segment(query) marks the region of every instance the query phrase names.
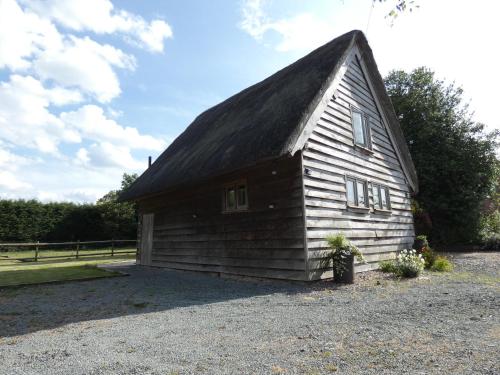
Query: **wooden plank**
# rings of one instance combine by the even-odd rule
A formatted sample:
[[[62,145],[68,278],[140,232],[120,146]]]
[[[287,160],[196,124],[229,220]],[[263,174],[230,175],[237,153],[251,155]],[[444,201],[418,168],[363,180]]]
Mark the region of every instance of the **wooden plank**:
[[[404,237],[373,238],[351,238],[351,242],[357,246],[365,248],[370,246],[375,247],[383,247],[389,245],[401,245],[401,246],[413,243],[413,237],[408,236]],[[309,247],[312,249],[320,249],[328,247],[328,243],[323,239],[313,240],[309,241]]]
[[[363,238],[373,238],[396,237],[406,237],[413,236],[414,234],[413,230],[378,230],[348,230],[342,231],[348,239]],[[328,235],[332,234],[332,231],[319,230],[309,229],[307,233],[308,233],[308,239],[325,239]]]
[[[153,263],[168,262],[177,262],[191,264],[239,267],[243,266],[251,268],[290,270],[296,270],[305,271],[305,264],[304,259],[290,259],[256,258],[248,258],[238,257],[234,258],[228,257],[203,256],[197,255],[186,255],[162,253],[153,253]]]
[[[319,219],[323,218],[332,219],[351,219],[361,221],[384,222],[390,222],[413,223],[413,218],[411,213],[406,212],[402,212],[398,215],[399,211],[392,211],[390,215],[384,214],[378,214],[377,212],[371,211],[369,213],[352,211],[345,209],[333,210],[335,211],[314,207],[309,207],[306,211],[307,218],[314,219]]]
[[[222,247],[223,248],[210,248],[206,247],[202,248],[177,248],[169,246],[170,247],[164,248],[157,247],[154,251],[155,256],[159,256],[163,254],[168,255],[193,256],[210,257],[208,256],[217,257],[239,258],[246,259],[250,258],[261,259],[284,260],[291,259],[304,259],[305,256],[302,248],[297,248],[293,249],[287,248],[278,248],[274,249],[270,248],[256,248],[246,249]]]
[[[307,219],[306,222],[307,228],[324,229],[340,230],[359,229],[365,229],[369,230],[378,229],[385,229],[404,230],[413,229],[413,223],[401,223],[397,222],[393,223],[387,222],[378,223],[370,221],[355,221],[351,219],[343,220],[338,219],[334,220],[324,218],[322,219]]]
[[[371,155],[367,155],[356,150],[352,148],[343,147],[337,143],[328,140],[321,136],[317,136],[313,133],[307,146],[311,149],[311,145],[316,145],[318,150],[324,153],[331,154],[334,156],[338,155],[341,158],[348,160],[352,158],[357,159],[359,163],[372,163],[387,171],[395,171],[395,174],[404,178],[400,165],[395,163],[389,162],[378,156],[380,153],[374,153]]]
[[[283,270],[277,269],[247,268],[249,267],[236,267],[216,265],[190,264],[191,263],[157,261],[154,265],[158,267],[165,267],[174,269],[207,272],[213,272],[237,275],[257,277],[294,280],[303,281],[307,279],[304,271]]]
[[[153,245],[153,238],[154,218],[154,214],[153,213],[149,214],[142,214],[142,234],[141,238],[140,261],[140,265],[151,265],[151,256]]]
[[[312,140],[311,142],[308,142],[307,149],[308,153],[312,150],[318,154],[314,157],[319,160],[337,165],[339,164],[338,160],[349,163],[357,167],[364,168],[366,169],[388,177],[382,177],[385,178],[397,178],[401,181],[404,181],[404,176],[402,172],[389,165],[385,164],[374,163],[373,157],[362,157],[353,153],[349,153],[332,148],[327,145],[323,145]]]
[[[305,167],[325,173],[333,174],[339,176],[343,176],[347,173],[359,178],[368,179],[373,182],[386,185],[393,189],[395,189],[403,192],[407,192],[409,188],[401,179],[388,175],[384,175],[366,168],[356,166],[336,159],[326,158],[324,155],[318,154],[311,150],[311,151],[306,150],[304,153],[304,163]]]

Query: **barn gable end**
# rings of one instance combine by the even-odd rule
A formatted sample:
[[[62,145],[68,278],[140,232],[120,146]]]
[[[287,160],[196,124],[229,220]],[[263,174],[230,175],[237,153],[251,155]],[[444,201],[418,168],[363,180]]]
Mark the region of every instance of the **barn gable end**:
[[[402,161],[384,113],[372,88],[369,75],[358,49],[354,46],[332,84],[325,94],[327,98],[321,102],[304,131],[308,135],[302,138],[303,144],[298,146],[302,151],[306,245],[305,255],[310,280],[332,277],[331,269],[323,269],[324,264],[322,260],[328,248],[325,238],[328,234],[342,232],[365,254],[366,264],[357,264],[356,271],[363,271],[376,268],[379,261],[394,258],[396,251],[411,246],[414,235],[413,222],[410,204],[410,189]],[[367,208],[349,207],[347,200],[346,179],[351,178],[366,182],[366,191],[369,200]],[[356,146],[353,133],[352,116],[353,110],[362,112],[369,119],[370,137],[370,149]],[[390,194],[390,210],[374,210],[373,189],[378,186],[386,187]]]

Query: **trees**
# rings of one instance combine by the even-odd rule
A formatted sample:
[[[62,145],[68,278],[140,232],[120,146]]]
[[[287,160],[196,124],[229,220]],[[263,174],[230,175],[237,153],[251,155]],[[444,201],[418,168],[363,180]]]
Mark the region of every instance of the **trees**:
[[[420,191],[415,198],[420,208],[428,213],[432,221],[432,227],[429,232],[434,241],[445,243],[471,242],[477,239],[480,225],[480,215],[482,203],[492,191],[497,177],[497,160],[495,152],[497,146],[498,133],[486,133],[483,125],[473,121],[468,107],[463,100],[463,92],[461,88],[436,79],[432,71],[423,67],[408,73],[401,71],[392,71],[385,79],[386,87],[402,126],[418,174]]]
[[[119,190],[112,190],[101,198],[97,200],[96,205],[100,210],[101,216],[103,221],[104,231],[113,238],[134,238],[136,234],[137,219],[136,214],[136,206],[134,203],[124,202],[119,203],[117,200],[122,191],[129,187],[137,178],[138,174],[130,174],[124,173],[122,178],[121,187]]]
[[[413,0],[393,0],[394,4],[394,8],[392,9],[391,10],[387,16],[393,18],[393,19],[397,18],[398,14],[402,13],[406,11],[412,12],[414,8],[419,8],[419,5]],[[383,3],[389,1],[387,0],[372,0],[375,2]]]
[[[121,204],[117,202],[119,194],[137,179],[137,174],[124,174],[122,180],[120,189],[111,191],[98,200],[96,204],[80,204],[65,202],[59,202],[43,203],[36,200],[0,200],[0,242],[17,242],[46,241],[54,242],[84,240],[135,239],[136,235],[136,229],[137,221],[135,204],[126,202]]]

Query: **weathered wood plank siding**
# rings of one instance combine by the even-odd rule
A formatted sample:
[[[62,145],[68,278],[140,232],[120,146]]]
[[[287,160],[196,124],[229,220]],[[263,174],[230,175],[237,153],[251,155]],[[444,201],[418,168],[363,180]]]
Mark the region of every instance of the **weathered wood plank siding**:
[[[376,268],[379,260],[394,258],[395,252],[411,245],[414,236],[413,221],[410,207],[409,190],[402,168],[374,100],[367,81],[357,60],[353,59],[349,64],[348,68],[327,108],[316,125],[303,152],[303,167],[309,171],[304,174],[304,185],[307,243],[309,263],[309,279],[332,277],[332,272],[321,268],[320,261],[327,247],[324,237],[331,233],[342,232],[364,252],[368,264],[356,265],[356,272]],[[370,116],[373,155],[354,148],[350,106],[355,106]],[[370,205],[370,212],[357,212],[347,209],[345,182],[346,174],[367,180]],[[373,209],[371,182],[389,186],[392,213],[376,213]]]
[[[305,280],[304,223],[302,204],[302,186],[300,162],[300,154],[296,157],[269,163],[215,180],[193,189],[158,196],[139,202],[140,213],[154,213],[154,236],[152,258],[152,265],[178,269],[225,273],[250,276],[299,280]],[[224,184],[240,179],[246,179],[249,205],[248,211],[244,212],[222,213]]]

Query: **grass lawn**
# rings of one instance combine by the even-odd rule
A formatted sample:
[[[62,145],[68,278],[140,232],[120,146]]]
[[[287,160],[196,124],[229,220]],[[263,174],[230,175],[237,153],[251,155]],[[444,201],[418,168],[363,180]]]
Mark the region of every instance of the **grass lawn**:
[[[55,259],[60,260],[75,260],[76,254],[76,250],[65,250],[47,249],[41,248],[38,254],[38,263],[45,261],[53,262]],[[35,259],[35,250],[24,250],[22,251],[18,251],[0,252],[0,267],[7,264],[14,264],[20,261],[30,261]],[[78,256],[82,259],[87,259],[99,257],[110,257],[111,250],[108,248],[104,249],[81,249]],[[115,249],[114,251],[115,257],[120,256],[124,256],[136,250],[132,248],[127,248],[125,249]]]
[[[120,254],[116,250],[115,257],[103,256],[87,257],[78,260],[66,258],[54,259],[42,259],[37,262],[23,262],[17,259],[26,258],[26,252],[9,252],[8,258],[6,253],[0,253],[0,287],[9,286],[25,285],[61,281],[78,280],[95,278],[119,276],[121,273],[104,270],[96,267],[99,264],[107,264],[128,261],[135,259],[135,254]],[[44,256],[49,256],[50,251],[44,251]],[[57,255],[61,255],[61,251],[56,251]]]

